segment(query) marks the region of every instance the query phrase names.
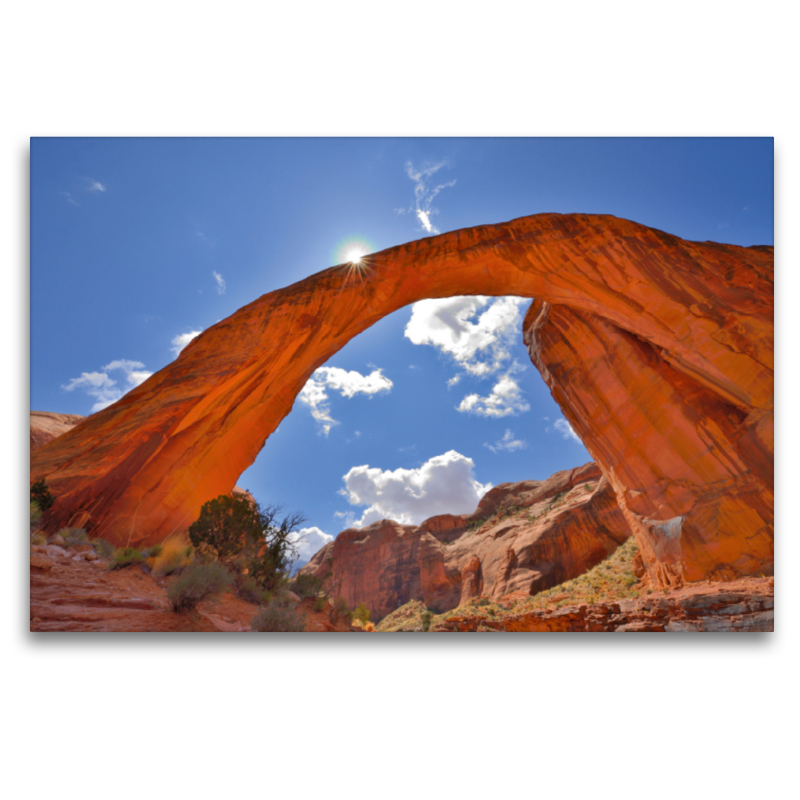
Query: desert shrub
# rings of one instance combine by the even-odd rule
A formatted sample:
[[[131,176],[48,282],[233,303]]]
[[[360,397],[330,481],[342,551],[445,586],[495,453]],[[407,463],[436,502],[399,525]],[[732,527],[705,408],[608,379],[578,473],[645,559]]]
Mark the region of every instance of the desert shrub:
[[[43,478],[30,485],[30,497],[31,501],[35,501],[42,512],[46,511],[54,504],[55,498],[50,492],[44,478]]]
[[[139,548],[126,547],[124,548],[119,548],[114,551],[113,558],[109,567],[111,570],[124,568],[143,563],[145,559],[144,555]]]
[[[153,557],[151,567],[153,575],[161,577],[169,575],[188,566],[192,561],[194,550],[185,535],[176,535],[167,538],[162,544],[159,553]]]
[[[423,631],[428,632],[433,618],[432,611],[426,610],[422,615],[422,625]]]
[[[188,611],[196,607],[199,602],[222,592],[232,584],[233,577],[223,564],[216,562],[198,563],[182,573],[167,589],[167,596],[175,612],[179,613]]]
[[[316,598],[313,607],[315,612],[320,612],[324,610],[325,605],[327,601],[325,596],[321,595]]]
[[[340,618],[347,618],[349,622],[353,616],[353,612],[349,610],[345,598],[338,596],[335,601],[331,603],[330,610],[330,617],[332,624],[336,624]]]
[[[158,557],[161,553],[163,548],[161,544],[156,544],[146,549],[146,554],[147,558],[154,558]]]
[[[297,574],[290,586],[291,590],[301,598],[306,598],[311,597],[316,598],[322,590],[323,586],[323,578],[308,574]]]
[[[58,531],[58,534],[64,539],[65,547],[69,548],[77,544],[88,543],[88,536],[85,530],[81,528],[63,528]]]
[[[352,613],[352,619],[358,620],[364,625],[369,621],[370,611],[362,601]]]
[[[269,593],[262,588],[255,579],[248,575],[238,575],[235,580],[235,584],[234,588],[237,596],[246,601],[258,605],[268,602],[269,598]]]
[[[101,538],[97,538],[90,541],[89,543],[93,545],[98,556],[106,560],[111,560],[114,556],[116,548],[111,543],[106,540]]]
[[[274,597],[270,602],[261,608],[251,621],[252,630],[260,632],[302,632],[305,628],[305,623],[302,617],[290,603]]]
[[[30,529],[31,535],[37,529],[42,515],[42,512],[38,504],[35,500],[30,500]]]

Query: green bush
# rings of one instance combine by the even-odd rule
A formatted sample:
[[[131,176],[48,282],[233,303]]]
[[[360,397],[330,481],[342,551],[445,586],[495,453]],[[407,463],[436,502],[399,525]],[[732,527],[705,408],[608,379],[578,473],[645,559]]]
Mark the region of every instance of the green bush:
[[[305,628],[305,622],[292,605],[274,597],[268,604],[261,608],[251,621],[252,630],[260,632],[302,632]]]
[[[145,559],[144,555],[138,548],[127,547],[115,549],[113,559],[109,567],[111,570],[124,568],[143,563]]]
[[[369,620],[370,616],[370,611],[362,601],[357,608],[352,612],[351,618],[359,620],[362,624],[366,624]]]
[[[157,544],[148,548],[145,552],[147,558],[155,558],[161,555],[163,549],[161,544]]]
[[[58,533],[64,540],[66,549],[78,544],[88,543],[88,536],[85,530],[81,528],[63,528],[58,531]]]
[[[422,623],[423,631],[428,632],[433,618],[432,611],[426,610],[422,615]]]
[[[236,579],[235,586],[235,592],[241,599],[254,604],[259,605],[268,601],[269,597],[269,593],[265,592],[255,579],[250,576],[243,576],[239,575]]]
[[[301,598],[316,598],[322,590],[323,586],[323,578],[308,574],[297,574],[290,586],[291,590]]]
[[[30,497],[31,501],[35,501],[42,512],[46,511],[55,503],[55,498],[50,492],[47,486],[44,477],[30,486]]]
[[[109,560],[113,559],[116,549],[111,543],[106,540],[101,538],[90,540],[89,543],[94,546],[96,552],[102,559]]]
[[[195,564],[182,573],[167,589],[167,596],[175,612],[182,613],[195,608],[198,603],[205,599],[221,593],[233,583],[233,577],[223,564],[216,562]]]

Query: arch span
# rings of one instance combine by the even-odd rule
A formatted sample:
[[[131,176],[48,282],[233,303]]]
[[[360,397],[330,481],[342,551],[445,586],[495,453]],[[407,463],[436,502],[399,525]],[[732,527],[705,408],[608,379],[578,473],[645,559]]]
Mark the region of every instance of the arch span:
[[[31,481],[45,476],[58,500],[48,514],[47,526],[82,525],[116,543],[150,544],[188,526],[206,500],[231,489],[287,413],[310,375],[358,333],[399,308],[423,299],[472,294],[536,297],[525,321],[525,335],[531,356],[566,415],[610,481],[640,544],[650,575],[661,583],[771,571],[773,534],[773,249],[689,242],[639,224],[610,216],[542,214],[425,238],[374,254],[363,277],[336,266],[256,300],[195,338],[173,362],[115,403],[31,455]]]

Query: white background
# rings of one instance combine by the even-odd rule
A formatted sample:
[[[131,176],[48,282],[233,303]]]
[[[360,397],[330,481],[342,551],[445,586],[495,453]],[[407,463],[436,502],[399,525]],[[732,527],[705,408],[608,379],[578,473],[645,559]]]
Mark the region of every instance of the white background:
[[[797,602],[791,579],[798,557],[796,524],[797,366],[795,326],[797,296],[797,26],[785,3],[691,2],[451,3],[447,2],[287,4],[162,2],[43,2],[7,6],[2,19],[2,212],[4,354],[10,361],[4,396],[4,477],[12,518],[6,528],[2,651],[4,795],[15,798],[264,797],[624,797],[789,797],[796,791],[798,693]],[[47,135],[775,135],[778,352],[778,512],[777,633],[770,635],[642,636],[282,637],[30,635],[24,539],[28,448],[29,137]]]

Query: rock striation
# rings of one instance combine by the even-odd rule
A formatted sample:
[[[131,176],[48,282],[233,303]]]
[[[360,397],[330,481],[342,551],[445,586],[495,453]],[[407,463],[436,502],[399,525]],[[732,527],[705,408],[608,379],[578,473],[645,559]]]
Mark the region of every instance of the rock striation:
[[[466,516],[442,515],[428,519],[419,526],[403,525],[386,519],[362,529],[346,529],[312,558],[300,571],[322,577],[331,570],[330,585],[334,594],[342,595],[352,609],[362,602],[372,611],[372,620],[377,621],[412,599],[418,599],[435,612],[442,613],[480,595],[496,599],[510,593],[534,594],[576,576],[603,560],[630,536],[630,529],[615,500],[614,491],[595,464],[590,463],[575,469],[558,472],[545,481],[528,481],[500,485],[486,493],[474,514]]]
[[[773,248],[690,242],[633,222],[606,215],[540,214],[504,223],[459,230],[395,247],[370,256],[362,276],[347,266],[334,267],[259,298],[195,338],[173,362],[116,402],[31,454],[31,481],[45,477],[58,499],[43,520],[48,531],[66,525],[86,527],[113,542],[146,545],[187,527],[207,499],[229,492],[291,407],[309,376],[357,334],[395,310],[422,299],[467,294],[524,296],[538,299],[525,323],[530,354],[568,418],[610,483],[640,545],[645,570],[653,584],[672,585],[709,576],[719,579],[773,570],[773,396]]]

